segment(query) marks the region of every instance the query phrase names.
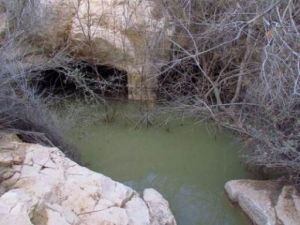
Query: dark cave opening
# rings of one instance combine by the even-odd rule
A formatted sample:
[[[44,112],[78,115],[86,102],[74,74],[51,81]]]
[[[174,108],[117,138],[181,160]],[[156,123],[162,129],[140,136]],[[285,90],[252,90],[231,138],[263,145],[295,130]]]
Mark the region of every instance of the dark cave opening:
[[[81,61],[79,62],[74,62],[65,66],[62,66],[34,72],[32,83],[40,95],[45,96],[53,95],[72,96],[88,96],[94,94],[101,97],[118,98],[127,98],[128,92],[128,82],[127,71],[121,70],[109,65],[93,64]]]

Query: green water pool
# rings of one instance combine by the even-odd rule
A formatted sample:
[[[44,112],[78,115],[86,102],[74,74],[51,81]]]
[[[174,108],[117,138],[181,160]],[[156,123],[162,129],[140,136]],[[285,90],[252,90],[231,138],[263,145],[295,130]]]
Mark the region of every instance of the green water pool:
[[[128,116],[124,116],[127,110],[124,106],[121,114],[115,113],[113,121],[109,123],[103,122],[107,116],[103,116],[103,112],[101,108],[90,110],[87,105],[86,121],[94,117],[93,122],[89,123],[79,121],[68,135],[69,139],[78,147],[82,156],[82,161],[90,168],[128,185],[140,192],[146,188],[156,188],[168,201],[179,225],[249,225],[250,223],[247,217],[242,213],[240,209],[229,202],[224,191],[225,182],[232,179],[242,179],[251,177],[241,164],[238,155],[241,146],[229,132],[214,130],[211,126],[201,125],[189,120],[175,120],[163,126],[135,126],[128,122]],[[127,115],[134,115],[131,107]],[[99,119],[95,119],[95,113],[99,115]]]

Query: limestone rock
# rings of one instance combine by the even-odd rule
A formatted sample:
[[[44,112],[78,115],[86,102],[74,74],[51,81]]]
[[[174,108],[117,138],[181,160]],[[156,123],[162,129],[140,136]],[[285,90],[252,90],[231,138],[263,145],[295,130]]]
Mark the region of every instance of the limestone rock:
[[[300,207],[299,209],[300,203],[300,197],[294,187],[290,186],[284,186],[281,193],[279,196],[277,204],[275,208],[277,217],[283,224],[294,225],[299,225],[300,223]]]
[[[162,195],[155,190],[153,189],[145,189],[143,194],[143,198],[147,205],[149,209],[151,220],[151,225],[158,225],[162,224],[167,225],[176,225],[176,222],[174,217],[170,210],[168,202],[164,199]]]
[[[79,221],[77,215],[72,211],[68,208],[63,208],[59,205],[55,204],[47,204],[44,206],[40,206],[38,210],[34,212],[34,216],[33,214],[32,219],[33,224],[38,224],[57,225],[63,225],[78,224]]]
[[[162,10],[154,0],[68,0],[43,0],[34,2],[34,7],[22,1],[16,1],[5,1],[6,12],[0,15],[0,34],[5,31],[7,20],[10,16],[5,14],[7,13],[14,12],[16,8],[27,7],[28,13],[22,15],[22,20],[26,21],[26,27],[35,27],[34,32],[31,36],[35,47],[43,49],[44,55],[36,56],[31,56],[23,61],[31,61],[38,62],[46,56],[51,55],[63,46],[68,46],[67,50],[75,59],[87,61],[92,63],[109,65],[128,72],[128,86],[129,98],[137,100],[151,100],[155,98],[156,79],[153,75],[154,68],[159,70],[159,64],[154,62],[167,58],[167,49],[171,44],[167,38],[173,34],[173,28],[167,24],[167,13],[163,17],[156,12]],[[150,52],[155,49],[155,56]],[[11,15],[13,19],[15,15]],[[14,4],[19,4],[18,7]],[[151,69],[149,65],[153,66]]]
[[[59,149],[55,148],[45,147],[40,145],[23,143],[16,139],[0,138],[0,170],[6,172],[1,172],[0,183],[1,190],[0,201],[0,225],[14,224],[15,225],[27,225],[31,224],[40,225],[68,225],[72,224],[97,225],[169,225],[177,224],[169,208],[168,202],[157,192],[153,190],[146,190],[144,194],[145,200],[139,197],[139,194],[129,187],[115,181],[110,178],[80,166],[66,157]]]
[[[19,189],[14,189],[16,190],[11,190],[2,195],[0,199],[0,224],[7,225],[5,224],[24,225],[32,225],[31,221],[30,220],[30,215],[31,213],[34,209],[37,203],[37,199],[31,197],[26,191]]]
[[[105,225],[126,225],[130,224],[128,215],[126,214],[126,210],[122,208],[116,207],[111,207],[100,211],[89,214],[81,215],[80,219],[81,218],[84,223],[82,224]]]
[[[150,217],[148,208],[146,204],[142,199],[134,197],[129,201],[127,202],[125,207],[126,211],[126,212],[129,216],[130,219],[129,224],[134,225],[146,225],[150,224]]]
[[[13,216],[9,214],[1,214],[0,212],[0,224],[3,225],[33,225],[30,220],[30,218],[26,215],[21,214],[19,215],[15,215]]]
[[[153,93],[148,89],[154,89],[156,84],[153,78],[147,79],[151,74],[150,68],[145,65],[152,63],[149,52],[149,46],[155,45],[159,50],[159,46],[164,44],[165,49],[167,47],[166,40],[162,37],[170,35],[172,31],[166,27],[166,18],[154,16],[154,11],[158,10],[154,1],[126,0],[104,0],[100,1],[96,0],[90,0],[88,1],[83,1],[75,7],[76,14],[73,18],[70,36],[75,50],[75,54],[83,58],[97,60],[103,63],[111,65],[128,72],[129,92],[129,98],[134,99],[151,99],[155,98]],[[164,53],[161,52],[155,55],[157,58]]]
[[[300,225],[300,210],[299,212],[300,199],[299,194],[294,187],[290,186],[283,186],[277,181],[266,181],[244,180],[236,180],[226,182],[225,189],[230,199],[234,202],[236,202],[255,224],[260,225],[276,225],[280,224],[285,225]]]

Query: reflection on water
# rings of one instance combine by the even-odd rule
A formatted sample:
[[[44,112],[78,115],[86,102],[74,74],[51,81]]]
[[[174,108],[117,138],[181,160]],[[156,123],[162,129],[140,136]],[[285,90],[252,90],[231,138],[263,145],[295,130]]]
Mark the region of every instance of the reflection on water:
[[[120,119],[109,125],[99,121],[84,127],[79,123],[69,136],[74,143],[81,149],[82,160],[93,169],[111,177],[116,180],[123,182],[140,192],[145,188],[151,187],[160,191],[170,203],[179,225],[245,225],[250,224],[247,218],[241,213],[239,209],[231,205],[224,193],[224,183],[229,180],[249,177],[239,162],[237,154],[239,147],[230,135],[223,132],[209,133],[205,127],[195,125],[189,122],[182,123],[176,122],[168,125],[168,128],[153,127],[136,129],[131,125],[124,123],[124,120]]]

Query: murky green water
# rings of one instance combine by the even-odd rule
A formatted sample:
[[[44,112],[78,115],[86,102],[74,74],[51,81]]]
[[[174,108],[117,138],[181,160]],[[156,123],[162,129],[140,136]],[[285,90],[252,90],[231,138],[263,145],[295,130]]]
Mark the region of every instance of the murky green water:
[[[133,111],[122,107],[122,113],[116,113],[116,121],[108,124],[103,122],[103,111],[98,109],[99,117],[95,121],[95,109],[91,110],[91,116],[94,120],[93,124],[84,126],[85,122],[79,121],[70,135],[71,140],[80,148],[82,155],[82,160],[92,169],[100,172],[126,184],[139,191],[145,188],[153,187],[163,194],[170,204],[179,225],[246,225],[250,224],[248,220],[239,209],[233,206],[227,199],[223,187],[227,180],[245,178],[249,177],[240,163],[237,154],[239,146],[234,140],[232,136],[224,132],[212,131],[205,126],[196,125],[190,121],[174,121],[163,127],[156,126],[147,128],[137,127],[127,121],[132,121],[128,115],[133,115]]]

